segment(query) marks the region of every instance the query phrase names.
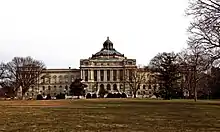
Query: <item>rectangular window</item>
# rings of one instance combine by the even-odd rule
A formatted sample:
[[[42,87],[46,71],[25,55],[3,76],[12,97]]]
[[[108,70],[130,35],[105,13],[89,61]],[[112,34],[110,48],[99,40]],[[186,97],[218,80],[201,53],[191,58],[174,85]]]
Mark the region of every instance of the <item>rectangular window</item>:
[[[113,81],[117,81],[117,70],[113,70]]]
[[[132,70],[129,70],[129,80],[132,80],[132,76],[133,76]]]
[[[94,81],[97,81],[97,70],[94,70]]]
[[[85,70],[85,81],[88,81],[88,70]]]
[[[123,81],[123,70],[120,70],[120,75],[119,73],[120,79],[120,81]]]
[[[104,70],[100,70],[100,75],[101,81],[104,81]]]
[[[110,81],[110,70],[107,70],[107,81]]]

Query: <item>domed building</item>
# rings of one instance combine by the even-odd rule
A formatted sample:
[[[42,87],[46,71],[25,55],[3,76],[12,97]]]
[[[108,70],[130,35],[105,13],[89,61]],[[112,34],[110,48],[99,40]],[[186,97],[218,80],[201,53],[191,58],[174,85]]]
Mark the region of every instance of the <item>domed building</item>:
[[[136,59],[129,59],[115,49],[113,44],[107,36],[107,40],[103,44],[103,46],[100,51],[94,54],[87,59],[80,59],[80,69],[72,69],[71,67],[67,68],[55,69],[47,69],[43,70],[39,77],[37,85],[33,85],[27,92],[25,96],[35,98],[39,94],[45,95],[49,94],[55,96],[61,93],[69,95],[69,88],[72,82],[76,79],[82,78],[82,82],[88,86],[86,89],[86,93],[95,93],[99,95],[99,92],[102,90],[106,91],[109,93],[116,93],[120,92],[128,95],[132,95],[131,86],[132,84],[138,85],[138,90],[135,95],[150,95],[153,93],[151,87],[148,83],[150,78],[150,75],[145,69],[137,68],[136,63]],[[135,72],[139,74],[135,74],[136,78],[131,78],[132,73],[136,73]],[[143,77],[141,82],[138,76]]]
[[[115,92],[124,92],[128,94],[130,93],[129,89],[124,80],[125,80],[125,75],[128,75],[129,69],[133,69],[136,68],[136,59],[129,59],[115,49],[112,42],[110,40],[108,36],[107,39],[103,44],[103,45],[102,49],[98,52],[92,55],[90,58],[86,59],[82,59],[80,60],[80,64],[81,78],[83,79],[84,83],[88,85],[87,92],[93,93],[95,92],[99,93],[100,89],[105,89],[106,91],[114,93]]]

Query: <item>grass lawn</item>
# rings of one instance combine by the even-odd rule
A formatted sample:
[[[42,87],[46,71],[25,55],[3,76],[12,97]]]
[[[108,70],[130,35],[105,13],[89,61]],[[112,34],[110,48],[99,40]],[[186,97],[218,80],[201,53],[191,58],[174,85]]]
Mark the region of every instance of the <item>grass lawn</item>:
[[[51,131],[56,132],[97,131],[122,131],[126,132],[133,131],[147,131],[151,132],[158,131],[164,132],[181,131],[196,131],[200,132],[205,131],[211,132],[212,131],[220,131],[220,101],[199,101],[195,103],[191,100],[173,100],[171,101],[155,100],[127,99],[95,99],[93,100],[63,100],[41,101],[0,101],[0,131],[11,132],[21,131],[22,132],[28,131],[45,132]]]

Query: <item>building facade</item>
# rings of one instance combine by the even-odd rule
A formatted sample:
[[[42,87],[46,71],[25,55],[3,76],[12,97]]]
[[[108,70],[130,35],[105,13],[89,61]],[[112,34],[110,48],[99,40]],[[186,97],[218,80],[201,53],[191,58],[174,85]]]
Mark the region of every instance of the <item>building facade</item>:
[[[43,70],[39,77],[37,84],[38,85],[31,86],[31,87],[26,94],[26,97],[31,97],[36,98],[37,95],[40,94],[44,96],[45,95],[50,94],[51,96],[55,96],[58,94],[63,93],[68,95],[69,93],[69,87],[70,85],[75,79],[80,78],[80,69],[71,69],[70,67],[66,69],[47,69]]]
[[[88,85],[87,92],[92,92],[92,93],[96,92],[98,93],[100,89],[104,89],[108,91],[109,92],[124,92],[129,93],[125,80],[125,75],[129,75],[129,70],[132,69],[137,68],[136,63],[136,59],[129,59],[119,52],[113,47],[113,43],[107,37],[107,39],[103,44],[103,45],[102,49],[98,52],[94,54],[90,58],[86,59],[81,59],[80,61],[80,65],[81,77],[86,84]]]
[[[26,94],[26,96],[35,98],[39,94],[45,95],[50,94],[52,97],[60,93],[69,94],[69,86],[76,78],[80,78],[84,81],[81,81],[88,86],[86,89],[86,93],[94,93],[99,94],[100,89],[104,89],[104,90],[112,93],[117,92],[126,93],[127,95],[131,95],[132,91],[129,84],[129,79],[132,80],[131,77],[135,69],[139,69],[137,74],[144,74],[144,79],[138,84],[138,88],[137,95],[149,97],[153,94],[153,86],[149,82],[151,76],[149,70],[138,68],[136,64],[136,59],[132,59],[128,58],[114,48],[113,44],[107,36],[107,40],[103,44],[101,50],[93,55],[87,59],[80,59],[80,69],[73,69],[69,68],[65,69],[44,69],[39,78],[37,85],[31,87]]]

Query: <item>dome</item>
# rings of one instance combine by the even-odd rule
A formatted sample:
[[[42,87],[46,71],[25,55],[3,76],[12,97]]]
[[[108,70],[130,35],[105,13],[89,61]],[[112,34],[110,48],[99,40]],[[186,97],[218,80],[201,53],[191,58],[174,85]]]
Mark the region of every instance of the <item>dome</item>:
[[[124,55],[119,52],[118,51],[114,49],[113,44],[109,39],[109,37],[107,37],[107,40],[103,43],[103,47],[100,51],[93,55],[92,54],[92,58],[98,58],[102,56],[113,56],[124,57]]]

